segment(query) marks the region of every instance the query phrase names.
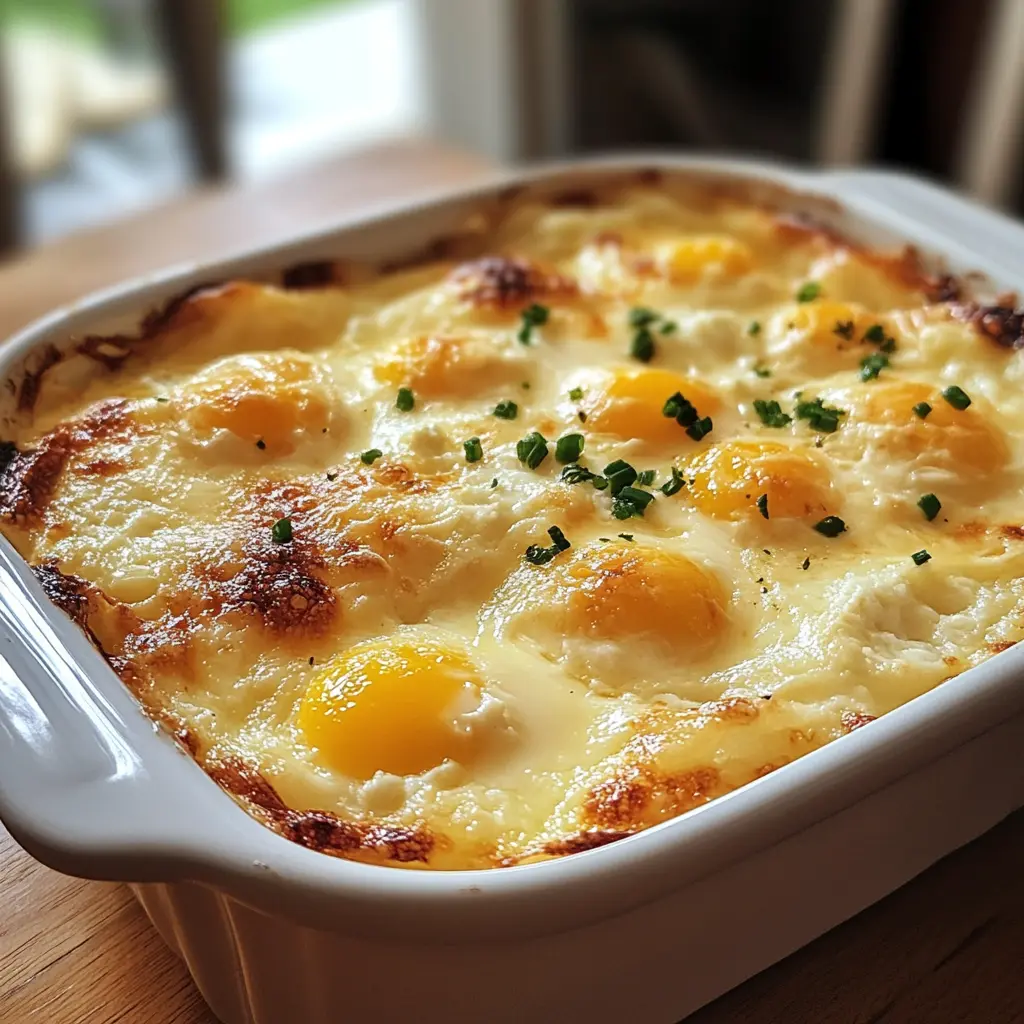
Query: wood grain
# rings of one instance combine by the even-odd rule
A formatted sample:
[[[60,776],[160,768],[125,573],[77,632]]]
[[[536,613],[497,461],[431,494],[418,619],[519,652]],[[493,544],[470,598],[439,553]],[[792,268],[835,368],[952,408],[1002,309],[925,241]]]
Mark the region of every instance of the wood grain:
[[[827,1021],[842,1024],[1009,1024],[1024,1021],[1024,871],[1024,815],[1023,811],[888,898],[690,1018],[690,1024],[816,1024]],[[477,180],[488,172],[481,159],[410,141],[391,145],[275,182],[246,189],[205,192],[144,216],[48,246],[0,269],[0,336],[56,305],[129,275],[198,256],[229,252],[247,244],[268,242],[353,209],[429,187]],[[0,1024],[215,1024],[181,964],[164,946],[125,887],[64,878],[31,860],[0,828]]]

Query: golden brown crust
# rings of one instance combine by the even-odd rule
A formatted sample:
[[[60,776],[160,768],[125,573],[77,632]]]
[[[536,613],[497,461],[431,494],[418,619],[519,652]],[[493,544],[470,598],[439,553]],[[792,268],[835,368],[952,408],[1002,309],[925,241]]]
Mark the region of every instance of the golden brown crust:
[[[92,585],[80,577],[62,573],[53,562],[31,566],[34,575],[41,585],[46,597],[70,618],[84,631],[91,636],[88,619],[89,611],[89,595]]]
[[[17,407],[19,412],[24,413],[30,412],[34,408],[39,392],[42,380],[46,372],[60,361],[62,357],[58,349],[51,344],[44,347],[32,369],[25,374],[18,389],[18,396]]]
[[[551,841],[544,845],[543,852],[553,856],[565,856],[598,848],[619,840],[635,833],[635,829],[615,830],[590,829],[582,831],[573,836]]]
[[[203,767],[210,776],[228,792],[262,812],[267,823],[286,838],[318,852],[347,856],[361,853],[371,855],[373,859],[403,863],[428,862],[438,842],[425,825],[407,826],[350,822],[330,813],[316,810],[298,811],[289,808],[257,768],[238,757],[207,759]]]
[[[718,769],[710,766],[679,773],[661,773],[651,766],[634,764],[618,770],[611,778],[600,783],[592,789],[584,803],[584,820],[600,828],[617,831],[650,825],[693,809],[725,791]]]
[[[316,260],[296,264],[287,268],[282,272],[281,283],[283,288],[287,290],[308,290],[328,287],[343,283],[343,276],[340,272],[340,265],[328,260]]]
[[[497,255],[490,255],[462,264],[449,275],[449,281],[457,288],[460,298],[477,306],[517,310],[536,302],[570,298],[576,294],[577,286],[572,280],[554,271],[546,269],[528,260]]]
[[[122,400],[106,400],[92,407],[78,420],[62,424],[41,439],[35,448],[22,452],[9,442],[0,443],[0,515],[19,524],[39,521],[52,499],[59,480],[71,456],[87,449],[98,441],[133,429],[128,404]]]
[[[991,341],[1001,348],[1012,350],[1024,347],[1024,310],[1002,305],[983,306],[971,303],[954,306],[953,312],[958,318],[973,325],[980,336]]]
[[[991,653],[996,654],[1001,653],[1014,647],[1019,642],[1014,640],[1001,640],[989,642],[987,646]]]
[[[843,730],[847,734],[876,720],[876,716],[860,711],[847,710],[842,713],[841,718],[841,723]]]

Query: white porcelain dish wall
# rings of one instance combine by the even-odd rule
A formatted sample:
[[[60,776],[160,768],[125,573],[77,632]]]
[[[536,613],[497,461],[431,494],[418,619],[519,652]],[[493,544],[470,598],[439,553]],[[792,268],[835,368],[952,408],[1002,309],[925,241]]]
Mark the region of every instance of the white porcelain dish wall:
[[[673,1022],[878,899],[1024,804],[1024,645],[1005,652],[850,735],[704,807],[620,842],[561,860],[486,872],[407,871],[348,862],[292,844],[251,819],[153,724],[77,628],[49,603],[22,561],[4,540],[0,545],[0,816],[19,842],[43,862],[71,874],[129,882],[166,942],[185,959],[205,998],[226,1024],[332,1024],[338,1020],[445,1021]],[[998,289],[1024,286],[1024,228],[945,192],[910,178],[871,172],[807,173],[758,164],[645,156],[509,175],[494,185],[437,198],[214,265],[189,266],[128,284],[57,312],[14,337],[0,351],[0,376],[12,376],[36,348],[74,334],[101,332],[136,321],[158,301],[202,281],[249,275],[318,257],[388,258],[405,255],[456,226],[472,205],[499,187],[644,167],[780,185],[795,192],[792,202],[871,244],[911,241],[926,252],[944,254],[952,271],[983,270]],[[814,200],[815,196],[837,199],[842,210]]]

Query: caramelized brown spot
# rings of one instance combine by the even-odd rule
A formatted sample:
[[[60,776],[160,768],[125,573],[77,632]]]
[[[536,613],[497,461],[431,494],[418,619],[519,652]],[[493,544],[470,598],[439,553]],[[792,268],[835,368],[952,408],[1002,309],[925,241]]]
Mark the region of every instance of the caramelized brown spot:
[[[959,659],[955,656],[949,655],[945,655],[942,660],[947,667],[956,667],[959,663]]]
[[[46,597],[82,629],[88,633],[89,590],[91,586],[87,581],[77,576],[62,573],[53,562],[31,566],[34,575],[41,585]]]
[[[9,442],[0,443],[0,515],[20,523],[37,520],[49,505],[63,471],[72,455],[85,450],[98,441],[116,434],[133,425],[124,400],[106,400],[88,409],[79,420],[61,424],[40,440],[34,449],[22,452]]]
[[[949,274],[933,277],[926,287],[926,294],[929,301],[933,303],[944,303],[960,301],[963,292],[962,283],[956,276]]]
[[[274,788],[255,767],[240,757],[226,757],[217,759],[208,759],[203,766],[207,774],[224,789],[236,796],[246,800],[255,806],[273,815],[287,815],[289,810]]]
[[[1017,641],[1005,640],[1000,640],[987,643],[987,646],[991,653],[997,654],[1010,649],[1017,644]]]
[[[1020,540],[1024,539],[1024,527],[1016,525],[1003,525],[1000,529],[1001,534],[1008,539],[1016,540]]]
[[[61,354],[55,346],[49,344],[40,352],[31,371],[25,373],[18,391],[18,400],[17,407],[19,412],[30,412],[34,407],[40,390],[42,379],[46,372],[61,360]]]
[[[1002,348],[1017,349],[1024,347],[1024,309],[1017,309],[1007,306],[980,306],[970,304],[954,307],[954,315],[973,325],[979,334]]]
[[[449,277],[449,281],[457,286],[460,297],[476,305],[495,307],[500,309],[521,308],[541,299],[563,298],[575,295],[576,287],[574,282],[554,271],[546,270],[524,259],[501,256],[487,256],[458,266]]]
[[[132,343],[137,340],[124,335],[101,336],[97,335],[87,335],[77,346],[77,352],[99,363],[111,371],[118,370],[131,353]]]
[[[573,836],[548,842],[543,847],[544,853],[556,856],[564,856],[582,852],[604,846],[633,834],[636,830],[611,830],[594,829],[582,831]]]
[[[652,798],[653,786],[651,770],[635,766],[629,766],[620,770],[611,778],[600,783],[590,791],[584,805],[584,815],[586,819],[606,829],[627,827],[641,823]]]
[[[334,592],[314,571],[318,560],[300,548],[296,551],[291,544],[275,545],[276,550],[265,544],[256,544],[244,557],[239,571],[223,580],[218,595],[223,601],[224,610],[242,609],[254,611],[268,629],[280,634],[319,635],[333,623],[338,609]]]
[[[319,260],[300,263],[285,269],[282,274],[282,287],[288,290],[301,290],[323,288],[335,283],[335,265],[329,260]]]
[[[268,823],[288,839],[312,850],[345,856],[366,852],[382,859],[399,863],[426,862],[436,845],[436,840],[424,825],[398,826],[347,821],[327,812],[314,810],[300,811],[289,809],[273,787],[257,769],[240,758],[208,760],[204,767],[211,778],[229,792],[264,812]]]
[[[613,777],[595,786],[584,802],[584,819],[600,827],[615,830],[650,824],[676,816],[707,802],[724,790],[718,770],[711,766],[678,773],[661,773],[648,765],[630,765],[618,770]]]
[[[179,327],[202,318],[196,299],[204,293],[219,291],[231,286],[221,282],[208,282],[195,285],[168,299],[160,306],[150,311],[144,318],[140,326],[140,338],[149,339],[173,326]]]
[[[871,715],[864,712],[848,710],[842,713],[841,718],[841,724],[844,732],[848,734],[857,729],[875,720],[877,716]]]
[[[127,463],[122,460],[97,459],[77,466],[74,470],[81,474],[108,477],[124,471],[127,467]]]
[[[594,208],[598,205],[599,199],[597,193],[589,189],[578,188],[566,190],[556,193],[551,199],[551,204],[556,207]]]
[[[734,724],[749,724],[758,718],[760,713],[760,707],[745,697],[727,697],[717,700],[704,702],[698,707],[698,712],[703,715]]]

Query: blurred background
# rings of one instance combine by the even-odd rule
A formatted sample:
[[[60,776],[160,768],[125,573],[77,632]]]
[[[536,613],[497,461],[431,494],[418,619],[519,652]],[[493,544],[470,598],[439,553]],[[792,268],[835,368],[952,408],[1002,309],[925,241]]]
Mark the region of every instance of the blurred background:
[[[0,252],[5,256],[160,203],[197,187],[264,179],[390,138],[427,135],[505,163],[599,151],[651,148],[749,153],[814,164],[883,164],[943,179],[998,206],[1021,209],[1020,136],[1024,109],[1024,0],[560,0],[0,0]]]

